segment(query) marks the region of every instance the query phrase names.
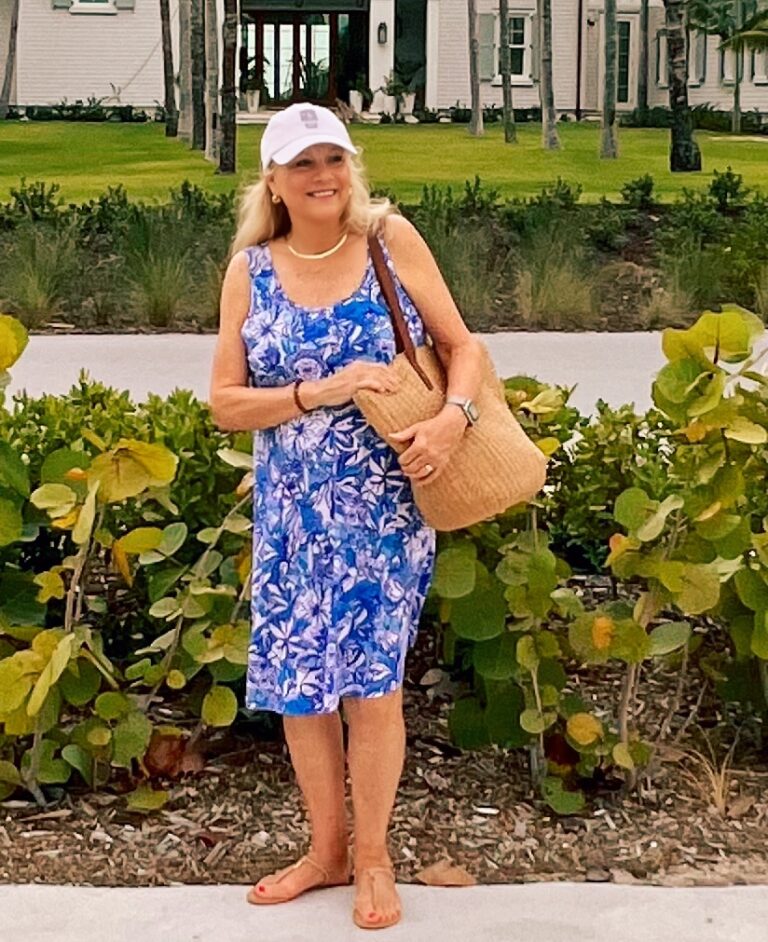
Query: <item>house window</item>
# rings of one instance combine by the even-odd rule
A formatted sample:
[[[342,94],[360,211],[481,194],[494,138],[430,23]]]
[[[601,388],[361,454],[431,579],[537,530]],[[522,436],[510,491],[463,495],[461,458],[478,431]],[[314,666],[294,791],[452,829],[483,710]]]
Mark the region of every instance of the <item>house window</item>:
[[[78,14],[82,13],[87,14],[111,14],[117,12],[116,6],[114,0],[73,0],[72,4],[69,8],[69,13]]]
[[[698,29],[693,35],[689,30],[686,34],[689,80],[689,85],[696,86],[704,84],[706,76],[707,33]]]
[[[530,13],[515,13],[510,15],[509,22],[510,73],[513,82],[517,81],[522,84],[531,84],[532,17]],[[480,79],[498,84],[501,80],[501,58],[500,25],[499,17],[495,14],[479,14]]]
[[[668,87],[668,63],[667,40],[666,31],[663,28],[656,33],[656,82],[659,87]]]
[[[768,84],[768,50],[763,51],[751,50],[751,79],[754,84],[759,85],[763,85]]]
[[[630,22],[622,20],[617,23],[618,31],[618,52],[617,75],[617,103],[628,103],[630,98],[629,90],[630,72],[630,48],[631,26]]]
[[[528,17],[518,16],[512,16],[509,21],[510,72],[512,76],[526,76],[525,65],[525,55],[527,48],[525,25]],[[499,61],[498,73],[501,74],[501,66]]]
[[[720,49],[720,59],[719,70],[721,83],[725,85],[731,85],[735,84],[736,70],[736,55],[734,49]]]

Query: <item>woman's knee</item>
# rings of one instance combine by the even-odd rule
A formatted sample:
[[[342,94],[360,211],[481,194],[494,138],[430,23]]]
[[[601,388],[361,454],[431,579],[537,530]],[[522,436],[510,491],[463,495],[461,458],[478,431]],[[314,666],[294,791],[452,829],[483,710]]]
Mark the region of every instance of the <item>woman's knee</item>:
[[[372,697],[348,697],[342,698],[342,708],[345,720],[351,725],[357,722],[362,723],[388,721],[402,718],[402,686],[395,690],[383,695]]]

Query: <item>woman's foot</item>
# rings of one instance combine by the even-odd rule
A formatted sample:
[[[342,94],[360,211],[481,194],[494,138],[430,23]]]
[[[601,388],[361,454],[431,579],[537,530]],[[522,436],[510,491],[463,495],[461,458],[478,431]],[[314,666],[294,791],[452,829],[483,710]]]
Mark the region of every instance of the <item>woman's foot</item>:
[[[391,863],[366,866],[355,865],[355,882],[357,889],[353,914],[353,920],[360,928],[381,928],[392,925],[399,921],[402,913],[399,896],[396,887],[395,873]]]
[[[311,889],[325,887],[350,884],[351,872],[349,855],[341,860],[332,860],[320,861],[311,851],[293,864],[263,878],[248,891],[247,898],[248,902],[256,904],[286,902]]]

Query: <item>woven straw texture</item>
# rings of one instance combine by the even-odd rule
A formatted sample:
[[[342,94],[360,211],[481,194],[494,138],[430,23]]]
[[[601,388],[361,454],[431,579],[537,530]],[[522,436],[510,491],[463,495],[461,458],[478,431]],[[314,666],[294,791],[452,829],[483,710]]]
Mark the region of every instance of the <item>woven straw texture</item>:
[[[506,403],[503,389],[486,346],[476,339],[483,352],[482,386],[475,400],[480,416],[476,424],[468,428],[448,464],[434,481],[426,483],[412,481],[414,499],[426,522],[436,530],[449,531],[469,526],[503,512],[511,506],[532,499],[545,484],[547,458],[528,437]],[[445,372],[432,346],[422,345],[415,348],[417,361],[434,385],[430,392],[402,353],[397,354],[390,367],[401,381],[397,392],[388,394],[370,390],[358,390],[353,399],[370,424],[382,437],[437,414],[443,408],[446,385]],[[401,454],[411,443],[389,443]]]

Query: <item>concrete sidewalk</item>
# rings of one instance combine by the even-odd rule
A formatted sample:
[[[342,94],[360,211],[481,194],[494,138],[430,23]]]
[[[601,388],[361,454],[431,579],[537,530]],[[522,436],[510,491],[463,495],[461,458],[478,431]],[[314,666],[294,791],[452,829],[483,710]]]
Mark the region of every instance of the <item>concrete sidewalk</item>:
[[[81,367],[88,370],[91,377],[120,390],[127,389],[137,403],[144,400],[150,391],[164,397],[176,387],[191,390],[199,399],[208,399],[211,363],[217,337],[213,334],[101,335],[73,334],[57,336],[33,334],[24,353],[13,369],[6,400],[9,405],[12,393],[25,387],[31,396],[66,392],[76,380]],[[610,333],[504,332],[478,335],[486,341],[500,377],[523,373],[547,382],[570,386],[578,384],[570,403],[586,414],[593,411],[596,400],[601,397],[615,406],[634,401],[637,411],[645,411],[650,404],[651,381],[664,362],[660,333]]]
[[[401,922],[375,937],[413,942],[533,942],[764,942],[768,934],[768,894],[765,887],[669,888],[599,884],[541,883],[447,888],[401,885],[400,890],[404,915]],[[0,939],[36,942],[217,942],[341,942],[371,935],[352,923],[353,887],[334,888],[307,894],[288,904],[257,907],[244,902],[245,887],[228,885],[145,888],[104,888],[37,885],[0,886]]]

